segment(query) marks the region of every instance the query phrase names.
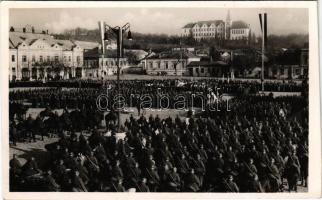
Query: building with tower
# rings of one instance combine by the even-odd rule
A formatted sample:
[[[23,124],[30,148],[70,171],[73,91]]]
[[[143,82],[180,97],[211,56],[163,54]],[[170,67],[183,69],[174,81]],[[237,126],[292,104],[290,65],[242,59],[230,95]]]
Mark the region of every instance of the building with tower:
[[[198,41],[203,39],[234,40],[249,40],[251,31],[250,25],[243,21],[242,20],[232,21],[230,14],[230,10],[228,10],[225,22],[222,20],[213,20],[205,21],[191,22],[182,27],[181,37],[191,37]]]

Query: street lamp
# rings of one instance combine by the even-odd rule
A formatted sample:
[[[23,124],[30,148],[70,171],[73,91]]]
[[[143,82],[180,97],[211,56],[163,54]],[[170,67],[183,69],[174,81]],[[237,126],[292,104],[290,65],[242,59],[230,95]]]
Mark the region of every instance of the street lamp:
[[[130,30],[130,25],[131,24],[127,23],[121,27],[119,26],[112,27],[105,23],[101,22],[99,23],[101,30],[101,31],[103,54],[102,59],[103,57],[103,65],[104,63],[104,54],[106,46],[104,43],[109,40],[109,36],[111,35],[115,37],[117,41],[117,89],[119,97],[120,95],[120,58],[123,58],[124,54],[123,49],[123,37],[127,30],[127,38],[128,40],[132,40],[132,34]],[[120,125],[121,127],[120,120],[120,108],[118,108],[118,132],[120,132]]]

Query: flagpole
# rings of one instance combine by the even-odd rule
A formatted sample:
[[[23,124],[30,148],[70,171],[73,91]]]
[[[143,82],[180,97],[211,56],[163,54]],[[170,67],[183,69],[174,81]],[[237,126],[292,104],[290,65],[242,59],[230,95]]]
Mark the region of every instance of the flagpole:
[[[265,16],[264,18],[262,28],[262,61],[261,76],[262,92],[264,92],[264,66],[265,50],[265,36],[266,26],[263,24],[267,23],[265,21]],[[263,15],[266,15],[264,14],[260,16],[263,17]]]
[[[264,92],[264,52],[265,54],[264,45],[264,29],[262,32],[262,63],[261,76],[262,88],[262,92]]]

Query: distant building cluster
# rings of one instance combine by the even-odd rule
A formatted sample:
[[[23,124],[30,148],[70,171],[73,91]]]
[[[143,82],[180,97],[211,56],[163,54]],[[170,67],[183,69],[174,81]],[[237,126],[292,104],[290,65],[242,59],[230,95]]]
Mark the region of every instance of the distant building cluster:
[[[9,78],[11,81],[16,80],[27,80],[31,81],[35,80],[84,79],[100,79],[117,73],[118,62],[115,42],[108,42],[104,56],[102,53],[102,45],[96,42],[56,39],[46,31],[36,31],[33,27],[29,26],[21,29],[11,27],[9,35]],[[260,78],[261,72],[261,61],[262,55],[260,50],[246,45],[245,48],[231,49],[224,49],[212,47],[204,47],[184,46],[180,45],[155,54],[151,49],[146,51],[142,49],[124,49],[124,57],[119,59],[119,65],[121,74],[133,71],[140,74],[172,76],[215,77],[244,77]],[[267,78],[289,79],[304,78],[308,76],[308,56],[309,54],[307,46],[301,49],[277,49],[264,55],[265,69],[264,73]],[[196,39],[205,38],[228,38],[232,40],[239,40],[247,38],[246,36],[250,34],[250,29],[248,25],[241,21],[231,21],[229,12],[225,23],[221,20],[194,23],[185,27],[191,31]]]
[[[247,78],[261,78],[261,61],[262,55],[261,51],[254,49],[238,49],[234,50],[224,49],[215,49],[216,52],[212,52],[208,49],[202,49],[182,48],[180,51],[175,48],[170,51],[162,52],[152,56],[148,56],[141,61],[141,65],[148,75],[153,75],[170,76],[174,75],[181,76],[204,77],[236,78],[240,77]],[[296,50],[292,49],[287,49],[279,50],[269,57],[264,55],[265,68],[264,72],[266,78],[277,79],[296,79],[308,77],[308,49],[306,48]]]
[[[249,40],[251,32],[250,25],[245,22],[240,20],[238,21],[232,21],[230,15],[230,11],[228,11],[226,21],[220,20],[200,21],[186,24],[182,29],[181,35],[185,37],[191,37],[197,40],[205,39],[232,40]]]

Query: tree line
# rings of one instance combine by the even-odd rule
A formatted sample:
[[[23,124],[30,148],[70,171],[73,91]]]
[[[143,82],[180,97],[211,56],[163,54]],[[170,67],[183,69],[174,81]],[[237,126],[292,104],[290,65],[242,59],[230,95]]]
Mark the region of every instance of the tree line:
[[[218,48],[237,49],[247,47],[257,48],[260,49],[261,45],[261,37],[256,37],[253,33],[249,41],[244,40],[234,41],[221,40],[217,39],[195,41],[192,37],[181,37],[177,35],[159,34],[149,34],[134,32],[132,32],[132,37],[134,38],[132,41],[124,40],[124,47],[130,49],[142,49],[147,50],[151,49],[156,52],[159,52],[173,48],[182,46],[183,47],[190,46],[198,48],[213,46]],[[290,34],[286,35],[268,35],[268,50],[272,49],[285,48],[302,48],[308,46],[308,34]],[[74,29],[66,30],[62,33],[53,35],[58,39],[66,39],[97,42],[100,42],[100,34],[99,29],[90,30],[82,28],[78,28]]]

